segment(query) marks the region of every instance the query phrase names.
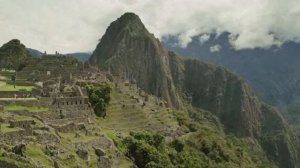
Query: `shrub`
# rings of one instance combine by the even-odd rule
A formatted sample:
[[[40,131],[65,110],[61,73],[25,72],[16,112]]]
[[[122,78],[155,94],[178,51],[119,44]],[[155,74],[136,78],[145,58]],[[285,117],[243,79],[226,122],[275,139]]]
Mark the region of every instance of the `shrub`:
[[[90,102],[93,108],[96,115],[100,117],[105,117],[106,115],[106,108],[110,101],[110,94],[112,89],[111,89],[110,85],[106,84],[101,86],[96,87],[92,86],[86,86],[89,99]]]

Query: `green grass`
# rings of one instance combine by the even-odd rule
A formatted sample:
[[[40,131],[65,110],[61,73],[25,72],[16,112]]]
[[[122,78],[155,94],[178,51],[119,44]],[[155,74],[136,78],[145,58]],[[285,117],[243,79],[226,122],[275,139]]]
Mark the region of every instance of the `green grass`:
[[[59,134],[63,136],[61,137],[63,137],[67,140],[69,140],[73,142],[71,143],[86,142],[87,142],[95,140],[100,137],[96,136],[85,136],[84,134],[80,134],[80,137],[75,137],[75,133],[61,133]]]
[[[124,87],[122,94],[115,89],[112,90],[111,95],[111,100],[107,108],[107,115],[105,119],[101,118],[97,118],[97,122],[102,128],[110,130],[117,130],[125,132],[146,130],[159,131],[172,128],[177,127],[177,122],[173,115],[172,111],[170,111],[166,107],[162,107],[156,104],[154,99],[150,99],[146,102],[146,106],[142,108],[138,106],[135,99],[131,98],[131,95],[141,99],[137,90],[131,90],[127,87]],[[126,107],[121,107],[123,103]]]
[[[22,110],[30,112],[44,112],[48,111],[48,108],[46,107],[30,106],[13,105],[12,105],[7,105],[9,106],[5,106],[4,109],[4,110],[9,111],[22,111]]]
[[[51,160],[47,157],[43,151],[42,152],[41,146],[35,145],[29,145],[27,146],[26,147],[26,155],[30,158],[32,158],[33,162],[37,163],[35,164],[39,163],[43,165],[43,167],[47,168],[51,168],[53,167],[52,164]]]
[[[2,150],[4,149],[0,149],[0,160],[10,164],[15,165],[18,167],[27,168],[34,168],[34,166],[28,163],[22,162],[23,161],[18,161],[14,159],[7,156],[3,156],[4,151]]]
[[[8,84],[0,86],[0,91],[17,91],[21,90],[32,91],[33,87],[34,86],[16,86],[15,89],[13,85],[11,85]]]
[[[0,98],[0,102],[1,100],[6,101],[12,101],[10,100],[17,101],[35,101],[38,99],[36,98],[16,98],[18,99],[12,98]]]
[[[17,131],[20,129],[17,128],[12,128],[8,125],[10,124],[1,124],[1,132],[5,133]]]

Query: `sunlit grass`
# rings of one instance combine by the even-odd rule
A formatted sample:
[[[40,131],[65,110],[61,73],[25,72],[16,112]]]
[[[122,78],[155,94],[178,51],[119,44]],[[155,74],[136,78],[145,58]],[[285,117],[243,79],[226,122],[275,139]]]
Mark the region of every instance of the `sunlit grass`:
[[[22,110],[30,112],[43,112],[48,111],[48,108],[46,107],[30,106],[13,105],[7,105],[9,106],[6,106],[3,108],[7,111],[22,111]]]
[[[36,98],[16,98],[18,99],[14,98],[0,98],[0,100],[7,101],[35,101],[38,99]]]
[[[43,165],[43,167],[50,168],[52,168],[53,167],[50,158],[47,157],[43,151],[42,152],[41,146],[35,145],[30,145],[26,146],[26,155],[30,158],[32,158],[32,160],[35,164],[40,163],[44,164]]]
[[[13,128],[9,126],[11,125],[7,124],[1,124],[1,132],[5,133],[10,132],[18,131],[20,129],[16,128]]]
[[[33,87],[34,86],[16,86],[15,89],[13,85],[11,85],[8,84],[0,86],[0,91],[17,91],[21,90],[32,91]]]

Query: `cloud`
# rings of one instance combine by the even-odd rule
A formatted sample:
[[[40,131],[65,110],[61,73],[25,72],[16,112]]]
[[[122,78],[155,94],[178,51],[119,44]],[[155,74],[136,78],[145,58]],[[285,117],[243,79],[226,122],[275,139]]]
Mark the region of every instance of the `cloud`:
[[[201,44],[202,45],[210,39],[210,35],[208,34],[204,34],[200,36],[199,39],[199,40]]]
[[[218,52],[222,49],[222,46],[220,45],[215,45],[210,47],[210,51],[211,53]]]
[[[232,36],[230,42],[235,49],[253,48],[260,47],[267,48],[273,45],[280,45],[287,41],[293,41],[300,42],[300,0],[192,0],[111,0],[42,0],[0,0],[0,45],[14,38],[19,38],[26,46],[44,51],[53,52],[58,51],[63,53],[77,51],[91,51],[93,50],[109,24],[125,12],[129,11],[137,13],[150,31],[160,38],[169,35],[179,35],[180,45],[183,47],[187,46],[193,36],[202,34],[230,32]]]

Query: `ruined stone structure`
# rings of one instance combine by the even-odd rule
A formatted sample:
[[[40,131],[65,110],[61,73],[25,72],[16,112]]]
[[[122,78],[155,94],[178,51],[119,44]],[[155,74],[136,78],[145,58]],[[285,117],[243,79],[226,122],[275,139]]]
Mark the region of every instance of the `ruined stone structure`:
[[[43,55],[41,59],[35,60],[35,59],[30,61],[29,65],[24,68],[18,75],[22,77],[25,77],[34,81],[39,80],[37,81],[42,81],[47,79],[56,78],[60,76],[66,80],[71,80],[72,78],[72,74],[74,74],[78,73],[81,68],[79,67],[83,67],[81,62],[74,58],[60,55]]]
[[[73,122],[69,122],[69,123],[62,125],[51,125],[51,127],[52,127],[59,132],[66,133],[73,132],[78,130],[82,130],[86,129],[86,125],[85,127],[84,123],[80,123],[76,124]]]
[[[67,118],[73,118],[87,116],[91,114],[91,109],[89,106],[88,98],[86,97],[57,97],[59,98],[54,98],[53,103],[50,107],[49,110],[57,114],[62,118],[60,119]]]
[[[34,125],[35,123],[35,121],[33,120],[11,120],[9,121],[10,127],[16,128],[15,127],[26,129],[31,129],[31,125]]]

